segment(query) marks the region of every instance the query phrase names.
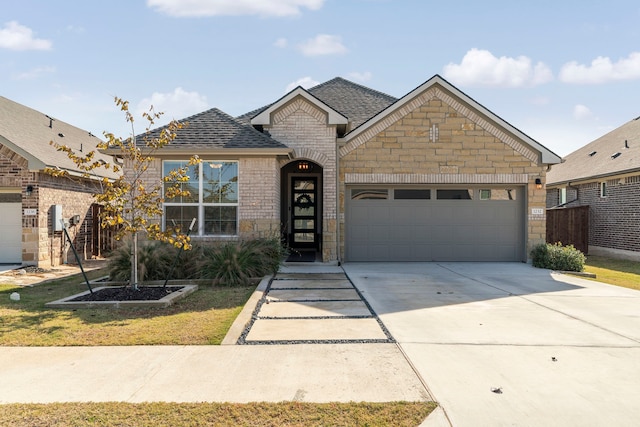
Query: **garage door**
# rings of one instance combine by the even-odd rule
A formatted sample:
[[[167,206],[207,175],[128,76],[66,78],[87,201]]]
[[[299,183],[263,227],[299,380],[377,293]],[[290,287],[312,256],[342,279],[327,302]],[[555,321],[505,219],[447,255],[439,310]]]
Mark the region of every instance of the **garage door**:
[[[418,188],[412,187],[396,188],[374,187],[347,187],[346,234],[346,261],[522,261],[524,250],[525,216],[523,187],[496,187]]]
[[[2,236],[2,244],[0,244],[0,263],[5,264],[22,264],[22,202],[20,193],[0,193],[0,236]]]

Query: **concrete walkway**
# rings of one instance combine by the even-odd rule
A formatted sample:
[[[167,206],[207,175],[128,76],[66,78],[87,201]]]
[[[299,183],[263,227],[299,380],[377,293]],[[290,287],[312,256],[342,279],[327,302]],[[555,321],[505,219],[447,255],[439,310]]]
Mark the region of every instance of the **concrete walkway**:
[[[345,271],[395,338],[455,427],[478,426],[638,426],[640,422],[640,292],[534,268],[527,264],[473,263],[363,263],[344,265]]]

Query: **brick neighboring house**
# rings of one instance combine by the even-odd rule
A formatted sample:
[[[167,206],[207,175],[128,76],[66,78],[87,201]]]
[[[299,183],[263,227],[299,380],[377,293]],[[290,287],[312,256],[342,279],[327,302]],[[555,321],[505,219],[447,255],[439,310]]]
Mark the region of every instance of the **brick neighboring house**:
[[[198,154],[204,162],[191,170],[192,199],[169,200],[165,203],[163,225],[176,221],[186,225],[195,216],[198,228],[192,235],[195,240],[236,239],[280,231],[292,249],[316,252],[324,262],[347,261],[526,261],[531,247],[545,240],[545,176],[548,165],[561,162],[559,157],[436,75],[399,99],[337,77],[308,90],[298,87],[270,105],[233,119],[215,108],[185,119],[190,125],[155,159],[156,178],[187,160],[189,155]]]
[[[95,255],[101,244],[97,239],[93,200],[93,194],[99,187],[99,180],[107,170],[93,180],[80,179],[76,165],[64,154],[58,151],[48,143],[53,140],[65,144],[78,151],[88,152],[96,147],[99,140],[88,132],[0,96],[0,234],[2,241],[0,248],[0,263],[9,264],[31,265],[46,268],[66,262],[75,263],[75,259],[63,237],[63,232],[54,226],[55,206],[59,206],[59,213],[65,220],[70,221],[69,232],[80,255],[86,259]],[[68,171],[75,178],[56,178],[42,172],[47,167],[56,167]],[[98,157],[110,162],[111,158],[98,153]]]
[[[634,119],[566,156],[563,163],[553,166],[547,176],[547,207],[566,206],[589,206],[590,221],[589,228],[589,253],[621,257],[640,260],[640,117]]]

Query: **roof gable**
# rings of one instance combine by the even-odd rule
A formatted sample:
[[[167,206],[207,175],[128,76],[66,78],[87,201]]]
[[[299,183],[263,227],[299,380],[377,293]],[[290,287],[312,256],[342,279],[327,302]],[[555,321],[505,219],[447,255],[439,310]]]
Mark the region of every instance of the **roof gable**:
[[[640,171],[640,116],[626,123],[566,156],[563,163],[552,167],[547,176],[547,184],[554,184]]]
[[[29,170],[38,171],[48,167],[56,167],[75,172],[80,172],[76,165],[65,153],[57,151],[49,142],[52,141],[69,146],[79,154],[95,150],[100,140],[89,132],[76,127],[40,112],[0,96],[0,143],[27,160]],[[97,176],[115,176],[106,169],[99,168],[94,171]],[[112,162],[110,157],[97,152],[96,159],[101,159],[107,162]]]
[[[347,125],[348,121],[347,117],[346,117],[301,87],[299,86],[287,94],[274,103],[267,107],[251,119],[251,124],[255,126],[268,125],[272,123],[272,117],[274,113],[293,101],[299,96],[326,114],[327,120],[327,125]]]
[[[436,75],[371,118],[340,140],[345,144],[340,150],[340,155],[344,156],[376,135],[432,98],[439,98],[456,110],[472,120],[488,132],[501,140],[532,161],[547,164],[560,163],[561,158],[465,94],[438,75]]]
[[[349,123],[349,130],[353,129],[359,126],[371,117],[391,104],[396,101],[396,98],[378,91],[352,82],[341,77],[337,77],[306,90],[312,95],[325,104],[348,119]],[[250,123],[252,119],[273,105],[273,103],[249,112],[237,117],[238,120],[244,123]]]

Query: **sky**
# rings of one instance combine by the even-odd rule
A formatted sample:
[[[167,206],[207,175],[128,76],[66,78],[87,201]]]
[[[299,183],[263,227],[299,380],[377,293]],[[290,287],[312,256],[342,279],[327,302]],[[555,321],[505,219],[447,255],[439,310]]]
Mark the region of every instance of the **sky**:
[[[538,0],[534,2],[460,0],[453,2],[426,0],[121,0],[99,1],[75,0],[3,0],[0,16],[0,95],[100,136],[106,131],[124,137],[143,132],[146,124],[140,115],[151,107],[165,113],[158,126],[171,119],[182,119],[216,106],[234,117],[274,102],[296,86],[308,88],[338,76],[399,98],[438,74],[472,98],[558,155],[564,156],[640,115],[640,2],[621,0],[595,1]],[[113,102],[115,96],[128,100],[136,119],[132,129]]]

